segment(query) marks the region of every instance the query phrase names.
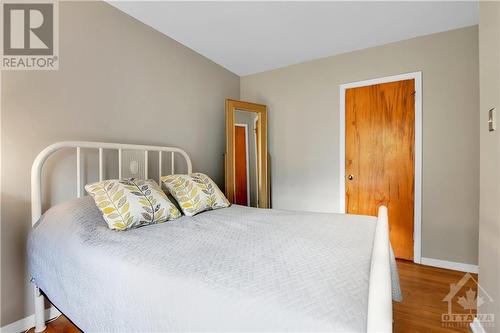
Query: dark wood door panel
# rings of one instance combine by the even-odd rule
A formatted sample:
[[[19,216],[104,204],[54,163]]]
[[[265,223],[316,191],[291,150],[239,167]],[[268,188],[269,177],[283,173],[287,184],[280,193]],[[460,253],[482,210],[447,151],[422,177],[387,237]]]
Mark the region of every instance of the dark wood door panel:
[[[414,79],[407,80],[347,89],[345,102],[346,108],[346,159],[345,163],[346,177],[346,212],[356,214],[377,215],[377,209],[381,204],[388,207],[391,242],[397,258],[413,260],[414,200],[414,130],[415,126],[414,91]]]

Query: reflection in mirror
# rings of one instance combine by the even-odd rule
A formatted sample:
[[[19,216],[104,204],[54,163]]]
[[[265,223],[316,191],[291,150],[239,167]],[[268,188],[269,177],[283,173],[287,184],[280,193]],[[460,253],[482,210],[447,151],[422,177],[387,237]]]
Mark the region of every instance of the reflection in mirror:
[[[235,165],[234,200],[236,204],[254,207],[258,207],[258,185],[259,181],[258,168],[258,113],[241,110],[234,110],[234,131],[235,135],[234,142]]]
[[[226,99],[226,143],[225,166],[225,194],[229,201],[236,204],[260,208],[269,208],[268,160],[267,139],[267,109],[266,105]]]

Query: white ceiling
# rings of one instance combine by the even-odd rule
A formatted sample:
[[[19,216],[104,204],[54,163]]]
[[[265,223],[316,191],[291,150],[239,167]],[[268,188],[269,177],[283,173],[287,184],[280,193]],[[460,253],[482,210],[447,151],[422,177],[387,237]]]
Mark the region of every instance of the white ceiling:
[[[478,2],[292,2],[220,2],[112,1],[112,5],[237,74],[241,76],[268,70],[323,57],[384,44],[414,37],[476,24],[478,23]]]

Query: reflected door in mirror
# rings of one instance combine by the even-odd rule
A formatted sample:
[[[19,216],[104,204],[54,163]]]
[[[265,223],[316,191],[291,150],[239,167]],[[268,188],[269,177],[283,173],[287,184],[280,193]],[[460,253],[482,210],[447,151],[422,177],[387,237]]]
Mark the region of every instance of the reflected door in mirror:
[[[249,182],[248,171],[248,148],[247,141],[248,143],[247,126],[237,124],[234,128],[235,132],[235,203],[241,205],[249,205],[250,198],[249,197],[249,187],[248,180]]]
[[[258,163],[257,148],[258,144],[256,126],[258,122],[258,113],[238,109],[234,111],[235,148],[234,146],[235,158],[235,170],[234,203],[254,207],[258,207],[258,186],[259,180]]]
[[[269,207],[268,193],[267,148],[267,111],[264,105],[232,100],[227,99],[226,104],[226,146],[225,169],[225,187],[226,195],[229,201],[236,204],[254,207],[265,208]]]

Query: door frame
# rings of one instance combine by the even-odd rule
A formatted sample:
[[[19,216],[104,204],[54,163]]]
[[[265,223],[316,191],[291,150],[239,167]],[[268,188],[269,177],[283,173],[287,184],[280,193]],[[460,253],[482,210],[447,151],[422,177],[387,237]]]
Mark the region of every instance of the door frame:
[[[339,112],[340,116],[339,127],[340,142],[339,147],[339,213],[345,213],[345,133],[345,92],[347,89],[391,82],[414,79],[415,91],[415,130],[414,147],[415,151],[414,180],[414,190],[414,263],[421,263],[421,232],[422,200],[422,71],[401,74],[354,82],[341,84],[339,88],[340,104]]]
[[[234,126],[241,127],[245,128],[245,144],[246,152],[245,150],[246,156],[246,177],[247,187],[247,206],[249,207],[251,206],[250,201],[250,188],[249,167],[249,148],[248,143],[249,145],[248,130],[248,125],[243,123],[235,123]]]

